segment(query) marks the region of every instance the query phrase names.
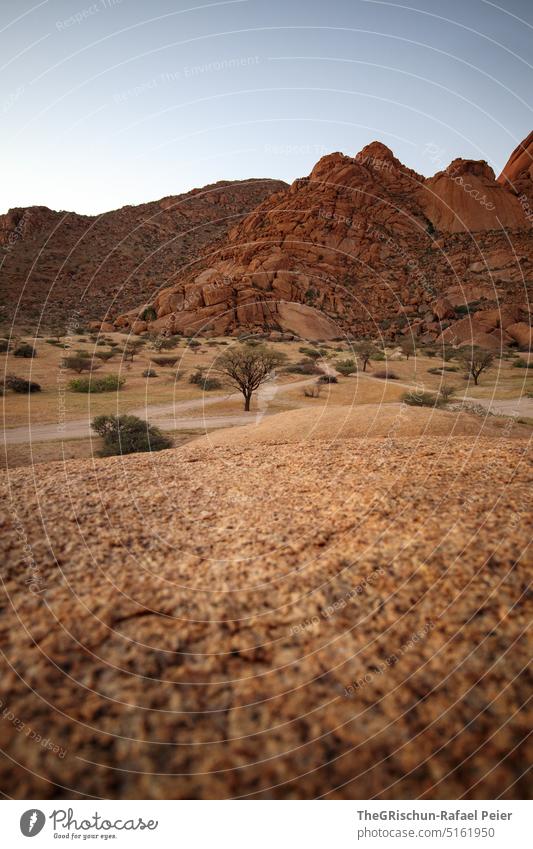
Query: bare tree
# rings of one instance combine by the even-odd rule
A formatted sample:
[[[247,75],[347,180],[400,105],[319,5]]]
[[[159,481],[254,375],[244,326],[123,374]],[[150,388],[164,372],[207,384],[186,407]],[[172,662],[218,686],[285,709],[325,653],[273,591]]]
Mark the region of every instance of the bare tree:
[[[376,349],[373,343],[368,341],[361,341],[352,346],[357,355],[361,359],[363,366],[363,372],[366,372],[366,367],[372,357],[372,356],[376,354]]]
[[[472,376],[475,385],[477,386],[479,377],[483,371],[488,370],[493,365],[494,359],[494,355],[490,352],[478,347],[465,347],[458,352],[457,357],[459,361],[465,368],[468,375]]]
[[[230,349],[217,359],[214,366],[214,370],[224,376],[229,383],[240,391],[244,397],[244,410],[249,411],[252,396],[259,386],[267,380],[272,371],[284,361],[283,355],[270,348],[263,346],[254,347],[244,346]]]

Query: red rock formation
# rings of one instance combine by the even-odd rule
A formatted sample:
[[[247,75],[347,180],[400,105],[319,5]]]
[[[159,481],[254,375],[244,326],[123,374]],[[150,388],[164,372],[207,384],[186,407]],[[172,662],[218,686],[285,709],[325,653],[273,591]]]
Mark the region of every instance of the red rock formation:
[[[533,222],[533,132],[531,132],[526,139],[516,147],[499,177],[498,182],[520,197],[526,214],[530,216],[529,221]]]
[[[425,342],[437,338],[453,320],[456,308],[500,309],[502,304],[528,303],[524,280],[533,279],[531,228],[518,198],[496,179],[486,162],[455,160],[450,167],[429,180],[402,165],[385,145],[374,141],[353,158],[337,152],[321,158],[308,177],[296,180],[289,188],[268,198],[229,232],[227,240],[157,296],[151,304],[157,316],[149,328],[165,332],[232,332],[242,325],[256,330],[273,329],[297,332],[294,309],[289,317],[286,303],[312,307],[335,326],[337,335],[344,331],[396,338],[403,333],[414,333]],[[116,325],[130,328],[139,315],[139,309],[119,318]],[[325,339],[322,328],[311,326],[307,317],[307,335]],[[501,345],[501,328],[493,324],[486,333],[497,333]]]

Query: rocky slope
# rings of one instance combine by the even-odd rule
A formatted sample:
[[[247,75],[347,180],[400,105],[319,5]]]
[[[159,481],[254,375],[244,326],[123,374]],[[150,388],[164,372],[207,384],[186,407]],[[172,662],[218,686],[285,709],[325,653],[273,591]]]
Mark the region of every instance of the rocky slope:
[[[0,535],[2,586],[0,628],[2,699],[0,789],[11,798],[216,798],[239,797],[270,798],[509,799],[530,797],[525,767],[531,761],[527,630],[531,617],[528,505],[532,485],[525,440],[428,435],[395,438],[286,443],[280,433],[277,445],[191,448],[125,458],[58,463],[11,471],[0,479],[7,487],[9,508]]]
[[[523,345],[529,338],[528,287],[533,278],[532,225],[523,203],[506,180],[497,181],[488,163],[457,159],[445,170],[427,179],[402,165],[385,145],[374,141],[353,158],[336,152],[321,159],[307,178],[296,180],[287,190],[269,197],[230,231],[225,242],[184,273],[151,302],[155,316],[149,327],[165,332],[236,332],[243,326],[256,330],[283,329],[327,339],[348,331],[392,338],[411,333],[431,342],[466,312],[485,311],[481,325],[473,330],[479,341],[494,349],[513,342]],[[116,318],[116,326],[141,332],[148,326],[138,320],[143,307]],[[508,305],[513,321],[501,326],[498,316],[502,304]],[[517,324],[516,335],[507,328]]]
[[[160,287],[166,286],[205,250],[211,250],[235,222],[271,194],[286,187],[281,181],[265,179],[229,183],[224,181],[180,195],[137,206],[129,206],[97,216],[85,216],[69,212],[55,212],[45,207],[15,208],[0,217],[0,300],[4,307],[2,318],[19,323],[34,324],[40,319],[45,328],[61,322],[71,326],[77,322],[106,316],[108,309],[115,314],[133,307],[154,295]]]

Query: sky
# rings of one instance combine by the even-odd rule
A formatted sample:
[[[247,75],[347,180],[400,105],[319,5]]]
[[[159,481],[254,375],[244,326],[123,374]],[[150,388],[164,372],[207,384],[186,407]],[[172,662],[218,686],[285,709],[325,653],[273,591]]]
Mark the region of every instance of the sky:
[[[486,159],[498,174],[515,146],[533,129],[531,94],[533,90],[533,2],[529,0],[446,0],[407,0],[403,3],[360,0],[233,0],[207,3],[189,0],[0,0],[0,141],[1,149],[0,214],[11,207],[36,205],[91,214],[176,194],[220,180],[272,177],[290,181],[307,174],[320,157],[335,150],[353,156],[375,138],[387,144],[407,166],[429,176],[457,157]]]

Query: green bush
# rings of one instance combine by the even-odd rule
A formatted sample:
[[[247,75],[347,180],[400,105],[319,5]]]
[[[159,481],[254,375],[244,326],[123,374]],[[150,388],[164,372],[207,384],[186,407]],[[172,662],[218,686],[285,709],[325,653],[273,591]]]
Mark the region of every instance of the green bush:
[[[334,364],[337,371],[345,376],[352,374],[357,371],[357,367],[355,361],[352,359],[348,358],[346,359],[337,361]]]
[[[524,369],[533,368],[533,361],[529,362],[524,360],[520,358],[515,359],[511,365],[515,368],[519,368]]]
[[[144,309],[140,316],[141,320],[146,322],[155,321],[157,318],[157,314],[155,309],[153,306],[149,306]]]
[[[432,393],[426,392],[409,391],[402,396],[403,402],[410,406],[423,407],[438,407],[442,406],[444,402],[442,398]]]
[[[71,370],[80,374],[83,372],[89,372],[100,368],[100,364],[92,361],[88,356],[72,355],[63,358],[61,362],[62,367]]]
[[[72,391],[84,393],[99,393],[109,391],[113,391],[121,389],[127,380],[119,375],[106,375],[99,378],[83,377],[74,379],[69,383],[69,387]]]
[[[9,343],[7,339],[0,339],[0,353],[5,353],[7,352],[9,347]]]
[[[150,359],[158,365],[163,367],[166,366],[174,366],[180,357],[174,356],[157,356]]]
[[[156,427],[144,420],[132,415],[113,416],[107,415],[101,415],[92,420],[91,427],[96,433],[103,438],[104,446],[99,456],[109,456],[129,454],[133,453],[158,451],[172,447],[172,440],[166,436]]]
[[[114,351],[98,351],[94,353],[95,357],[105,362],[109,361],[110,360],[115,356],[116,352]]]
[[[297,363],[286,366],[283,370],[286,373],[292,374],[311,375],[320,374],[320,371],[315,364],[314,359],[303,359]]]
[[[8,375],[5,380],[5,387],[10,389],[17,393],[32,393],[41,391],[41,388],[40,384],[12,375]]]
[[[318,379],[317,383],[322,384],[334,384],[338,383],[338,380],[336,376],[332,375],[323,375]]]
[[[222,387],[221,381],[216,378],[205,377],[201,370],[198,370],[189,376],[189,382],[200,387],[203,391],[213,391]]]
[[[29,358],[33,358],[37,356],[37,351],[31,344],[23,343],[16,348],[14,352],[14,357]]]
[[[374,377],[381,379],[390,380],[397,380],[399,379],[398,375],[394,372],[386,369],[379,370],[374,373]]]
[[[322,357],[322,352],[316,349],[307,346],[303,346],[298,348],[299,352],[304,354],[308,357],[314,360]]]
[[[157,373],[155,370],[148,368],[141,375],[145,378],[153,378],[157,377]]]

